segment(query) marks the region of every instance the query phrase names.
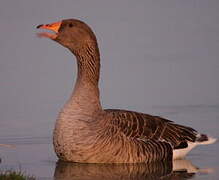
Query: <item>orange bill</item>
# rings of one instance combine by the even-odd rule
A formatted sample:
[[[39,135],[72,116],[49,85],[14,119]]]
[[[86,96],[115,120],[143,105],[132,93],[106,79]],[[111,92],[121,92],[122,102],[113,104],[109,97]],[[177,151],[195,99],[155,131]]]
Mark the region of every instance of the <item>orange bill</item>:
[[[40,37],[46,37],[51,39],[55,39],[57,36],[58,31],[61,25],[61,22],[54,22],[56,23],[46,24],[45,25],[43,24],[39,25],[35,28],[44,29],[45,29],[53,31],[55,34],[50,33],[46,32],[39,33],[37,34],[39,38]]]

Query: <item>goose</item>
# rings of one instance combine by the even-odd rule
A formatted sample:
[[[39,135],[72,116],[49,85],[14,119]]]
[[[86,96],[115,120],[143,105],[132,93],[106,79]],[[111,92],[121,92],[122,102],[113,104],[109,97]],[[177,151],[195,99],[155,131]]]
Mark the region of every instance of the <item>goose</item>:
[[[49,30],[52,32],[42,32],[38,33],[38,37],[44,37],[52,40],[60,44],[70,50],[76,58],[78,70],[76,82],[72,93],[69,99],[61,110],[58,116],[53,133],[53,143],[55,152],[58,158],[63,161],[83,163],[147,163],[159,161],[170,161],[185,157],[187,153],[197,145],[214,143],[217,139],[199,133],[193,128],[177,124],[172,121],[161,117],[138,112],[118,109],[103,109],[100,100],[98,84],[100,72],[100,55],[97,40],[95,34],[87,24],[77,19],[66,19],[61,21],[49,24],[42,24],[37,26],[38,29]]]

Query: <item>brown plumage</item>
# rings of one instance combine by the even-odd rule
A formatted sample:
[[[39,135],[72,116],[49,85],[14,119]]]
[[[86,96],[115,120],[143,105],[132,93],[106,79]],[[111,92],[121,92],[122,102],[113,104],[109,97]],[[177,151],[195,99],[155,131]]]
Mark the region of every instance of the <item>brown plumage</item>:
[[[59,43],[67,48],[76,56],[78,67],[78,73],[76,85],[70,98],[61,111],[56,122],[53,139],[55,152],[60,159],[65,161],[95,163],[126,163],[149,162],[170,160],[181,157],[179,150],[189,148],[189,144],[193,144],[194,148],[197,139],[200,139],[195,130],[189,127],[176,124],[169,120],[156,116],[135,112],[123,110],[103,110],[100,102],[98,85],[100,69],[100,56],[96,38],[90,27],[78,20],[70,19],[61,22],[45,25],[38,26],[38,28],[53,30],[56,34],[46,33],[40,33],[39,37],[47,37]],[[208,137],[202,135],[202,140],[208,142]],[[177,152],[177,156],[174,156],[174,152]],[[183,151],[184,155],[188,152]]]
[[[112,114],[112,123],[115,127],[116,128],[121,131],[128,137],[133,138],[137,138],[145,141],[149,139],[152,139],[158,141],[165,141],[171,143],[174,149],[175,148],[185,141],[189,141],[194,142],[196,139],[196,131],[192,128],[175,124],[171,121],[160,117],[141,113],[122,110],[107,110],[105,111],[111,114]]]

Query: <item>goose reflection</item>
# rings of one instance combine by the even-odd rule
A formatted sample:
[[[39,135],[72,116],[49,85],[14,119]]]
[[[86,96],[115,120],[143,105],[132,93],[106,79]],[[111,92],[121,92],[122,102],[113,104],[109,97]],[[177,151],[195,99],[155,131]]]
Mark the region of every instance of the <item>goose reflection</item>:
[[[162,162],[150,164],[142,164],[144,163],[138,164],[86,164],[72,163],[60,162],[62,161],[57,162],[54,177],[55,180],[141,180],[145,179],[150,180],[160,180],[158,179],[167,180],[179,180],[192,179],[199,170],[199,168],[195,167],[190,161],[186,160],[177,160],[173,162]]]

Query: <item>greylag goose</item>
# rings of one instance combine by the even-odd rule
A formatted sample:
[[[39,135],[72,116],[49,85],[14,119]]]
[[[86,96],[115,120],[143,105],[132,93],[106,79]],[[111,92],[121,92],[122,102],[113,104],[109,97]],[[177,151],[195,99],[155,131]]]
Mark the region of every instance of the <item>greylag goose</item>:
[[[55,151],[59,159],[64,161],[86,163],[131,163],[163,161],[183,158],[191,149],[200,144],[211,144],[217,140],[199,133],[193,128],[177,124],[164,118],[147,114],[131,111],[116,109],[102,109],[100,101],[98,85],[100,69],[100,56],[97,41],[95,35],[89,26],[80,20],[74,19],[67,19],[60,22],[36,26],[37,28],[50,30],[55,33],[44,32],[38,33],[39,37],[45,37],[54,40],[71,51],[76,57],[78,67],[78,71],[76,83],[73,92],[71,96],[60,112],[57,119],[53,135],[53,142]]]

